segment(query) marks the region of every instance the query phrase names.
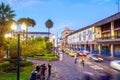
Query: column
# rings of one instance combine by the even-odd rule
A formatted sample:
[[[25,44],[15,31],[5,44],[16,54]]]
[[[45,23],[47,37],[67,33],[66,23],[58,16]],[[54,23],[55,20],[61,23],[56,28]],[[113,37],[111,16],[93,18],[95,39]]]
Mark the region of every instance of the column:
[[[111,48],[110,53],[111,51],[111,57],[114,57],[114,46],[115,45],[111,44]]]
[[[98,47],[99,51],[99,55],[101,55],[102,45],[103,44],[99,44]]]
[[[79,47],[81,51],[82,45],[79,46]]]
[[[93,42],[95,39],[95,32],[94,34],[95,30],[95,28],[96,27],[92,26],[92,34],[93,32],[92,37]]]
[[[85,43],[84,45],[84,49],[85,51],[87,47]]]
[[[86,29],[86,41],[88,41],[88,29]]]
[[[114,28],[114,22],[111,22],[111,39],[115,39]]]
[[[90,51],[91,53],[93,48],[92,47],[92,43],[90,46]]]

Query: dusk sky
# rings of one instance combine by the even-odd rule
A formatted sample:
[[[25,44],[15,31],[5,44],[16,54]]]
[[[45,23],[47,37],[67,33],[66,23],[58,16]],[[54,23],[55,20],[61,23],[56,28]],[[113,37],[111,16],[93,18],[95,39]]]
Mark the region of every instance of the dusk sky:
[[[26,17],[25,18],[29,17],[35,20],[36,21],[36,25],[33,29],[33,27],[29,28],[29,31],[43,32],[47,32],[47,29],[44,23],[49,19],[51,19],[54,23],[54,24],[53,28],[50,29],[51,33],[56,34],[58,33],[59,36],[61,36],[61,32],[67,27],[74,30],[81,29],[79,28],[85,27],[96,22],[114,14],[118,12],[117,9],[117,7],[116,0],[0,0],[0,2],[4,2],[5,4],[9,4],[12,9],[13,10],[14,10],[16,15],[15,20],[18,20],[20,18]]]

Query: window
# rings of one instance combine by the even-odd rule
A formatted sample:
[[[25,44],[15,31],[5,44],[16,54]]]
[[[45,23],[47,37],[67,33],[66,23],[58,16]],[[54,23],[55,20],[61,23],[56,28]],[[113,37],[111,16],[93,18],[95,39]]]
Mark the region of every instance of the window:
[[[68,34],[68,32],[64,33],[67,34]]]
[[[117,37],[120,38],[120,32],[117,32]]]
[[[111,23],[107,23],[107,24],[102,25],[102,31],[112,30],[111,29]]]
[[[114,24],[114,28],[117,29],[115,28],[120,28],[120,19],[119,19],[115,21]]]
[[[111,38],[111,34],[109,33],[107,33],[103,35],[103,38],[106,39],[110,39]]]
[[[79,41],[81,41],[81,34],[79,34]]]

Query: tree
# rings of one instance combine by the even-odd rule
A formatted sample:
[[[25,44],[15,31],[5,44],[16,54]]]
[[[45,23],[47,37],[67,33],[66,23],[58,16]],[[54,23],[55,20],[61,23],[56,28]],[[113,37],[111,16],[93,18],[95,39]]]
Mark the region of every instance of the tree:
[[[14,10],[11,10],[10,6],[8,5],[4,5],[6,4],[2,2],[0,5],[0,43],[1,41],[0,46],[0,62],[3,62],[4,58],[4,49],[5,45],[4,47],[5,41],[4,37],[6,32],[10,29],[11,25],[11,22],[15,21],[12,19],[15,17]]]
[[[54,23],[49,19],[45,22],[45,24],[48,29],[48,37],[49,39],[50,28],[52,28]]]
[[[46,48],[48,52],[52,52],[51,51],[53,47],[53,46],[52,42],[46,42]]]
[[[17,22],[17,24],[22,25],[24,22],[26,26],[26,33],[27,31],[26,36],[26,43],[27,41],[28,33],[27,35],[28,31],[28,27],[30,26],[34,27],[36,24],[36,22],[32,19],[28,17],[29,18],[20,18]]]

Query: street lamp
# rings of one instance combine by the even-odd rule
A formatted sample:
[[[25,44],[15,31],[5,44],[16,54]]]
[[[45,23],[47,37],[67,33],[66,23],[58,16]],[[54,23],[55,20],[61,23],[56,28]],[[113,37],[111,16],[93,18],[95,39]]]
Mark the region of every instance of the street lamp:
[[[21,27],[19,25],[19,29],[15,23],[13,23],[11,27],[12,30],[16,33],[18,38],[18,42],[17,55],[17,80],[20,80],[20,35],[22,31],[23,33],[26,29],[26,27],[24,23],[23,23]]]

